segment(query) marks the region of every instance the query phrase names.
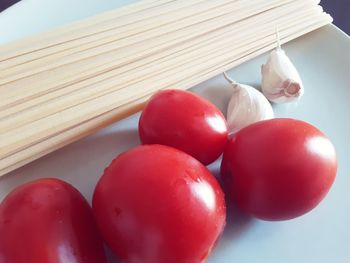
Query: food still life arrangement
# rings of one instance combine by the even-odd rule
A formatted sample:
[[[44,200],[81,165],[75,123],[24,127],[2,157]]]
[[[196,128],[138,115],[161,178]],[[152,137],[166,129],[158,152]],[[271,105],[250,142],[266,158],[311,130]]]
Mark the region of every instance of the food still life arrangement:
[[[310,81],[304,82],[304,74],[284,49],[284,44],[330,23],[332,18],[323,11],[318,1],[261,1],[203,0],[185,1],[155,0],[142,1],[44,33],[0,46],[0,184],[5,183],[0,210],[0,262],[79,262],[174,263],[231,262],[229,257],[214,258],[224,242],[234,243],[227,230],[236,219],[265,221],[277,226],[281,222],[292,222],[302,218],[321,206],[339,176],[340,154],[332,131],[293,114],[303,102],[304,97],[317,91]],[[123,149],[114,149],[112,158],[105,158],[104,170],[97,167],[92,176],[61,177],[43,174],[21,179],[32,165],[70,147],[72,143],[114,123],[121,125],[129,120],[135,130],[125,136],[133,136],[132,145]],[[259,83],[244,79],[230,69],[260,55],[261,64],[248,67],[251,75],[259,74]],[[220,80],[220,84],[208,89],[209,95],[199,89],[203,82],[214,77]],[[86,181],[90,188],[84,191],[70,180]],[[85,166],[76,164],[73,156],[69,162],[77,167]],[[311,68],[313,74],[318,75],[318,68]],[[112,141],[106,142],[113,149]]]

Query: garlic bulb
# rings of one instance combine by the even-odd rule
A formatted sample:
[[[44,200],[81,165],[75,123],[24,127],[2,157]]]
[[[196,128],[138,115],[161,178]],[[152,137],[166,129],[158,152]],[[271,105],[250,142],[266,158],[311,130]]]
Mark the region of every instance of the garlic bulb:
[[[269,56],[266,64],[262,65],[261,71],[262,75],[262,91],[267,98],[271,101],[277,103],[291,102],[299,98],[303,95],[304,91],[301,79],[295,67],[283,50],[281,48],[279,40],[278,32],[276,32],[277,40],[277,48],[271,52]]]
[[[251,124],[261,120],[270,119],[274,117],[274,113],[270,104],[263,94],[256,89],[250,86],[238,83],[229,78],[226,73],[223,73],[227,81],[232,85],[234,89],[233,94],[229,102],[227,112],[227,119],[229,135]]]

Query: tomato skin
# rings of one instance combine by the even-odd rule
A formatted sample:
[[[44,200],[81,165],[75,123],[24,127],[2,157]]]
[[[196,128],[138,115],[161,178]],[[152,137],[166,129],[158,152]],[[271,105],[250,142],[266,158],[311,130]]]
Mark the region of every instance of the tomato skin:
[[[106,263],[102,240],[98,233],[91,209],[82,195],[72,186],[58,179],[40,179],[21,186],[12,191],[3,201],[0,206],[0,263],[95,263],[97,262]]]
[[[258,122],[243,129],[234,135],[230,140],[225,150],[221,168],[221,173],[231,196],[241,209],[255,217],[266,220],[285,220],[295,218],[315,208],[328,192],[335,178],[337,170],[337,161],[334,147],[327,137],[315,127],[305,122],[297,120],[280,118]]]
[[[117,157],[106,170],[96,187],[93,198],[93,210],[100,230],[105,240],[112,250],[123,262],[130,263],[138,262],[147,263],[197,263],[204,262],[222,231],[225,223],[226,211],[223,193],[218,183],[205,166],[192,157],[174,148],[161,145],[146,145],[137,147],[126,152]]]
[[[226,121],[220,110],[210,102],[191,92],[179,90],[165,90],[157,93],[152,97],[144,109],[139,121],[139,132],[140,138],[143,144],[159,144],[171,146],[181,150],[191,155],[204,164],[207,165],[216,160],[222,153],[227,140],[227,134],[228,134]]]

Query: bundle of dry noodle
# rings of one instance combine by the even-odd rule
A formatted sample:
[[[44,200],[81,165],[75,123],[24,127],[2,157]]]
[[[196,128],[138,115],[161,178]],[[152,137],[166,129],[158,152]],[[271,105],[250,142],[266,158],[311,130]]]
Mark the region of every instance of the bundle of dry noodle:
[[[141,109],[143,104],[155,91],[169,87],[187,89],[220,73],[275,47],[275,28],[279,27],[281,42],[286,42],[331,22],[331,17],[323,12],[317,1],[311,0],[190,0],[147,0],[42,34],[0,47],[0,176],[33,160],[108,125]]]

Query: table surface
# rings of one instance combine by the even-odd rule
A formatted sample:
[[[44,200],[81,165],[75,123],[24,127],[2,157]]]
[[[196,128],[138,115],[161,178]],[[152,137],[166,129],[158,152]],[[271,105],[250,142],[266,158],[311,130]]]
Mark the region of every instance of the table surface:
[[[348,137],[350,133],[349,111],[350,91],[350,41],[347,36],[332,26],[326,26],[285,45],[284,48],[299,70],[306,90],[304,97],[296,104],[273,105],[276,117],[291,117],[305,120],[315,125],[325,132],[334,143],[337,150],[339,165],[338,175],[334,185],[327,197],[316,209],[302,217],[284,222],[268,222],[252,219],[240,213],[237,209],[229,210],[228,223],[220,244],[208,261],[210,263],[229,263],[233,262],[246,263],[260,262],[279,263],[307,263],[311,262],[326,263],[332,262],[343,263],[350,263],[350,208],[350,171],[349,167],[350,145]],[[113,125],[95,134],[61,149],[15,171],[0,179],[0,200],[17,185],[42,177],[56,177],[68,181],[78,188],[90,202],[95,184],[104,169],[117,154],[139,144],[137,133],[138,114]],[[74,0],[74,4],[69,0],[25,0],[0,14],[0,25],[8,25],[0,28],[0,43],[6,42],[111,9],[133,1],[99,0]],[[231,90],[222,77],[218,76],[193,88],[193,90],[208,98],[221,109],[225,110]],[[260,82],[260,65],[267,59],[265,54],[228,72],[238,81],[258,87]],[[209,167],[214,173],[218,172],[218,161]]]
[[[321,3],[325,10],[333,16],[334,20],[334,24],[336,25],[348,34],[350,34],[350,15],[349,17],[350,11],[350,1],[348,0],[322,0]]]

